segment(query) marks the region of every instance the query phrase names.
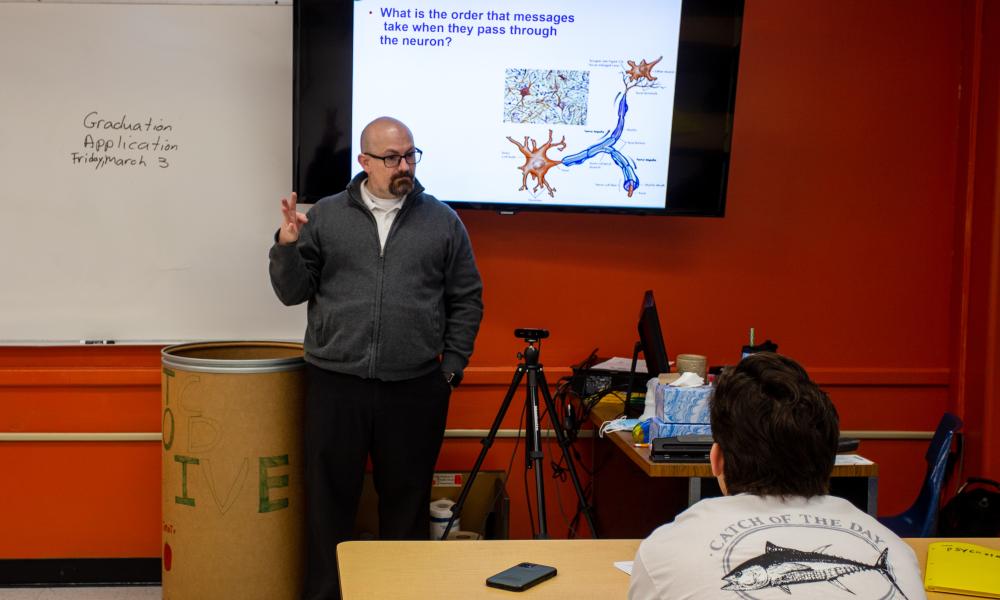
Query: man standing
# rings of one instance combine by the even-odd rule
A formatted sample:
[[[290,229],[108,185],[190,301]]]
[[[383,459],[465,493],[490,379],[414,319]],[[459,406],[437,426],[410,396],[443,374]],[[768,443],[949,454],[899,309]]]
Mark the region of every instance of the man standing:
[[[308,301],[308,321],[304,340],[307,380],[304,437],[307,529],[307,569],[304,599],[340,598],[335,545],[352,537],[367,459],[371,458],[374,484],[377,492],[380,539],[428,539],[431,478],[443,438],[450,390],[460,382],[482,318],[482,285],[466,230],[454,211],[427,193],[413,175],[421,154],[408,127],[396,119],[380,116],[362,130],[359,162],[365,171],[352,180],[345,191],[318,201],[306,216],[296,211],[296,194],[282,201],[283,222],[270,251],[270,278],[278,298],[288,306]]]
[[[751,355],[722,375],[710,403],[710,419],[714,444],[711,451],[711,468],[725,496],[702,500],[653,532],[640,546],[633,563],[629,600],[700,598],[737,600],[799,597],[818,598],[899,598],[913,600],[925,598],[919,566],[911,548],[886,527],[845,500],[827,494],[839,438],[839,419],[834,405],[797,363],[780,355],[765,352]]]

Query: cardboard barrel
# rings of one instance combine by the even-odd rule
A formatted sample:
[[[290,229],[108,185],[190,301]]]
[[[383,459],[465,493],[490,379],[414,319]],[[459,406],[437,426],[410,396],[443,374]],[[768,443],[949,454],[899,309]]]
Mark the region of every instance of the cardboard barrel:
[[[302,345],[272,342],[213,342],[169,346],[162,351],[162,587],[164,600],[219,599],[299,599],[304,566],[304,514],[302,428],[304,365]]]

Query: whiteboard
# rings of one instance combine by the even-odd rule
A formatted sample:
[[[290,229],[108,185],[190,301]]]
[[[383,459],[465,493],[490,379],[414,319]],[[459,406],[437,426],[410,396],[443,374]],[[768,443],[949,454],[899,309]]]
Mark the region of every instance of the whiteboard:
[[[268,250],[280,221],[279,200],[290,191],[292,176],[292,7],[288,5],[228,5],[44,3],[7,2],[0,5],[0,262],[0,342],[8,344],[69,343],[98,339],[143,343],[212,339],[301,339],[305,326],[304,307],[286,308],[276,300],[267,277]]]

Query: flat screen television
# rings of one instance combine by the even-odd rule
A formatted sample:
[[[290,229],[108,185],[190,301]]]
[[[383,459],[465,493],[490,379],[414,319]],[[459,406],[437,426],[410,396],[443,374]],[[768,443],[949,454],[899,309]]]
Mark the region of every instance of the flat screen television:
[[[724,215],[744,0],[617,0],[613,2],[560,0],[500,1],[415,0],[399,4],[360,0],[296,0],[294,7],[295,64],[293,154],[294,188],[304,204],[343,190],[350,177],[359,172],[360,130],[373,118],[388,114],[408,124],[423,155],[415,173],[428,192],[455,207],[513,212],[531,210],[715,216]]]

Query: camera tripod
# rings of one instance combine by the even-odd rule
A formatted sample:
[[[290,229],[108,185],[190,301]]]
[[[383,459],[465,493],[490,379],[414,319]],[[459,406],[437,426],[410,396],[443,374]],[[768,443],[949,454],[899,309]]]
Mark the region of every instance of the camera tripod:
[[[543,372],[543,366],[538,363],[540,340],[549,336],[548,330],[517,328],[513,334],[527,343],[526,348],[516,356],[523,361],[517,365],[513,378],[488,434],[481,442],[483,446],[457,501],[452,507],[452,514],[440,539],[446,539],[455,521],[460,515],[466,499],[488,451],[492,445],[513,397],[525,373],[528,374],[526,395],[527,423],[525,429],[525,468],[535,470],[538,529],[535,539],[548,539],[544,486],[543,463],[544,457],[541,446],[541,431],[538,396],[540,391],[574,486],[578,501],[593,537],[598,538],[590,507],[586,501],[570,451],[568,438],[559,421]]]

